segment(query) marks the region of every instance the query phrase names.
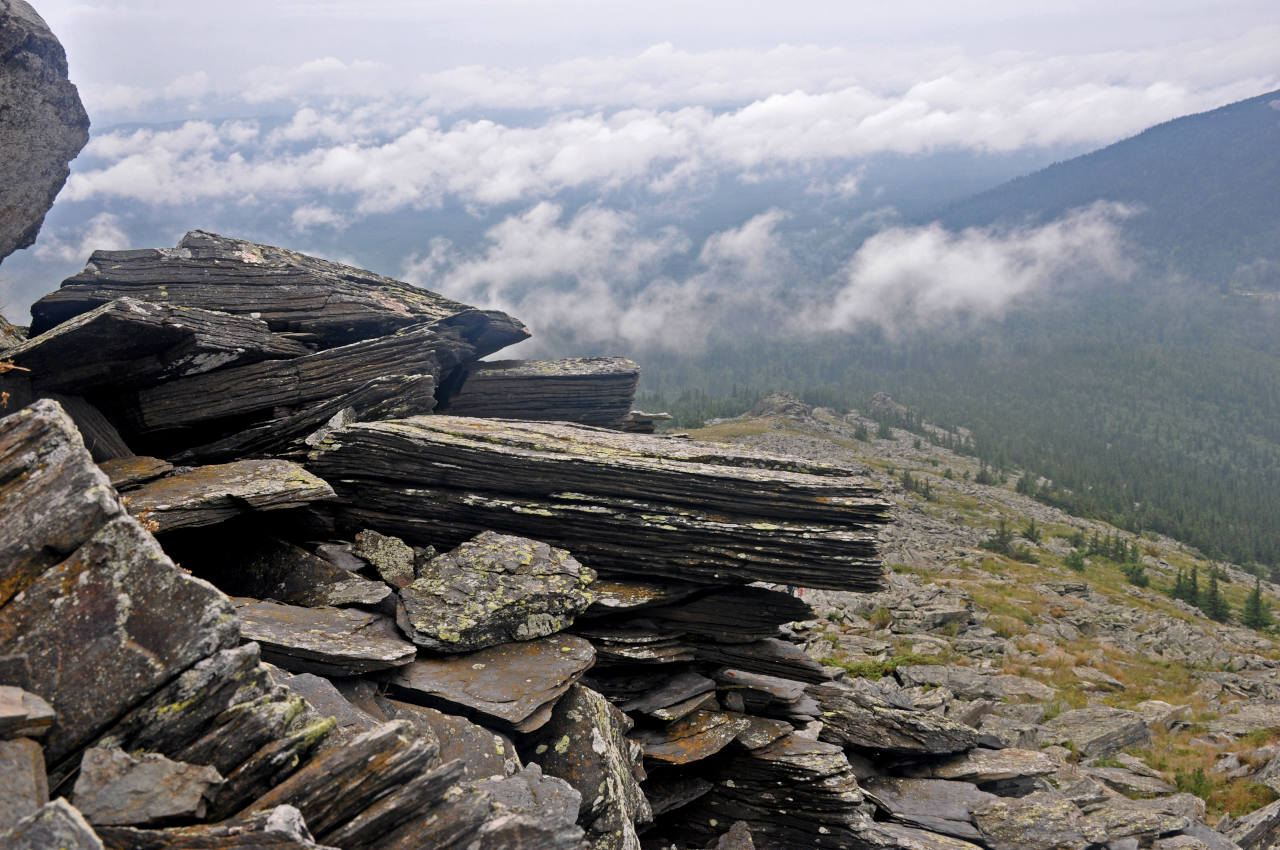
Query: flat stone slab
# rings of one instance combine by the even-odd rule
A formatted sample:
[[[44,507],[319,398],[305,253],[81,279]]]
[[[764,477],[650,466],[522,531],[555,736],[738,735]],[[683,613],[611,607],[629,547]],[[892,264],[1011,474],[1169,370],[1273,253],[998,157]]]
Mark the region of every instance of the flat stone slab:
[[[324,347],[385,335],[410,325],[455,318],[462,313],[481,312],[427,290],[356,268],[280,248],[195,230],[186,234],[176,248],[94,251],[85,269],[32,306],[34,334],[99,305],[123,296],[260,318],[274,331],[297,333]],[[530,336],[522,324],[497,311],[487,311],[467,329],[484,356]]]
[[[120,750],[94,747],[85,751],[72,795],[75,805],[90,822],[96,825],[157,825],[177,820],[202,819],[223,779],[215,768],[177,762],[155,753],[130,754]]]
[[[1110,755],[1126,747],[1149,740],[1150,731],[1141,715],[1133,711],[1106,707],[1088,707],[1062,713],[1044,724],[1047,730],[1042,743],[1071,743],[1082,758],[1095,758]]]
[[[9,685],[0,685],[0,738],[15,738],[20,737],[37,738],[43,736],[50,728],[55,718],[54,710],[44,699],[20,688]]]
[[[464,776],[471,781],[512,775],[522,767],[514,745],[510,739],[459,716],[442,712],[436,709],[383,697],[376,697],[376,704],[388,720],[408,720],[423,735],[432,737],[438,741],[440,761],[444,764],[458,758],[464,765]]]
[[[659,679],[657,685],[642,695],[621,703],[619,707],[622,711],[649,714],[715,691],[716,684],[713,680],[693,671],[686,671],[667,678]]]
[[[637,611],[682,600],[702,590],[702,585],[674,582],[657,583],[611,579],[598,579],[591,586],[593,602],[583,614],[583,618],[613,616],[623,612]]]
[[[401,636],[390,618],[379,614],[339,608],[308,608],[237,597],[235,604],[243,639],[260,644],[263,658],[292,672],[336,676],[353,676],[400,667],[413,662],[417,649]]]
[[[262,812],[220,823],[161,829],[146,829],[118,826],[100,827],[98,831],[110,848],[127,848],[131,850],[212,850],[216,847],[237,850],[338,850],[316,843],[301,813],[294,806],[282,805]]]
[[[1135,773],[1121,768],[1103,767],[1085,768],[1086,774],[1115,790],[1130,797],[1152,797],[1176,793],[1177,788],[1160,779]]]
[[[1266,701],[1240,701],[1231,705],[1229,713],[1210,721],[1209,727],[1210,731],[1237,736],[1241,736],[1255,731],[1280,728],[1280,705]]]
[[[1000,799],[995,795],[980,790],[973,783],[933,779],[886,777],[874,777],[860,783],[866,793],[881,807],[902,823],[966,840],[980,840],[981,836],[971,820],[971,811]]]
[[[908,769],[908,775],[924,776],[940,779],[981,783],[1020,778],[1049,775],[1057,771],[1062,765],[1045,752],[1011,748],[997,750],[976,748],[929,765]]]
[[[743,717],[721,712],[707,711],[697,711],[660,729],[644,729],[633,732],[632,737],[639,742],[644,752],[645,757],[676,765],[687,764],[710,757],[725,747],[751,724]]]
[[[971,815],[983,838],[983,844],[994,850],[1025,850],[1033,847],[1048,850],[1085,850],[1095,843],[1104,843],[1107,839],[1107,835],[1089,827],[1083,813],[1069,800],[1053,794],[1036,792],[1021,798],[999,798],[974,810]]]
[[[905,686],[926,685],[949,688],[956,696],[965,699],[986,699],[1004,701],[1023,699],[1041,701],[1052,699],[1056,694],[1056,689],[1031,679],[1007,674],[995,674],[964,667],[949,665],[910,665],[897,668],[897,674]]]
[[[396,622],[416,644],[440,652],[468,652],[512,641],[525,641],[553,634],[570,626],[578,613],[586,609],[593,598],[586,587],[595,579],[595,572],[584,567],[565,550],[525,538],[486,531],[449,552],[437,556],[422,567],[419,577],[401,590]]]
[[[271,333],[265,322],[249,317],[123,298],[103,305],[71,319],[7,352],[6,358],[30,370],[35,390],[79,394],[141,387],[184,376],[200,374],[228,366],[295,357],[309,353],[303,345]]]
[[[549,720],[555,701],[570,688],[594,662],[595,652],[590,643],[578,637],[560,634],[531,641],[510,643],[466,654],[437,657],[421,657],[397,672],[387,683],[392,693],[403,699],[462,714],[500,729],[528,732],[540,727]]]
[[[560,547],[602,575],[650,581],[659,576],[704,583],[761,580],[845,590],[877,590],[881,576],[872,529],[888,519],[887,506],[872,483],[852,469],[721,446],[556,423],[491,420],[442,415],[349,425],[328,435],[311,454],[307,465],[343,493],[337,511],[341,524],[353,528],[373,527],[415,544],[454,545],[486,529],[519,535]]]
[[[133,488],[166,475],[174,470],[174,465],[161,459],[142,456],[130,456],[109,459],[101,462],[97,465],[108,477],[112,486],[121,491]]]
[[[130,513],[155,524],[155,531],[160,532],[217,524],[247,511],[265,511],[296,507],[318,500],[332,498],[334,494],[328,484],[296,464],[282,460],[249,460],[199,467],[167,476],[130,491],[122,497]]]

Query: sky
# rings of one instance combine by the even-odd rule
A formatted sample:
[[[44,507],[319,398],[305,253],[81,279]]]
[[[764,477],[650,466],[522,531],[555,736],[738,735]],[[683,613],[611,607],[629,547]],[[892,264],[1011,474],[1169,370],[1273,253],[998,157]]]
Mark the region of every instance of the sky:
[[[666,338],[664,320],[749,288],[744,310],[763,293],[740,282],[794,279],[799,274],[796,209],[766,201],[710,235],[689,226],[700,198],[778,180],[799,181],[807,198],[869,208],[866,162],[877,155],[924,156],[953,150],[987,155],[1088,150],[1162,121],[1280,88],[1280,7],[1272,0],[1039,0],[855,2],[572,2],[568,0],[474,0],[470,2],[225,0],[215,8],[181,1],[83,2],[40,0],[34,4],[62,41],[93,124],[92,135],[36,247],[5,262],[11,313],[83,263],[92,248],[141,247],[136,240],[161,238],[155,222],[195,217],[190,225],[257,228],[240,234],[333,254],[362,223],[449,210],[476,222],[474,239],[419,234],[385,273],[554,321],[571,302],[600,307],[573,324],[646,340]],[[1109,225],[1131,213],[1100,206],[1052,224],[1044,232],[950,234],[886,220],[892,231],[831,263],[829,289],[845,293],[809,308],[853,325],[876,312],[886,280],[907,294],[889,301],[918,321],[919,293],[939,291],[918,259],[976,282],[973,263],[991,262],[993,284],[943,287],[958,309],[991,314],[1053,276],[1058,251],[1045,241],[1103,227],[1100,267],[1123,269]],[[880,256],[899,256],[907,272],[887,271]],[[551,279],[558,288],[529,300],[528,291]],[[849,225],[834,206],[832,228]],[[984,255],[977,244],[1008,249]],[[671,278],[673,256],[685,270]]]

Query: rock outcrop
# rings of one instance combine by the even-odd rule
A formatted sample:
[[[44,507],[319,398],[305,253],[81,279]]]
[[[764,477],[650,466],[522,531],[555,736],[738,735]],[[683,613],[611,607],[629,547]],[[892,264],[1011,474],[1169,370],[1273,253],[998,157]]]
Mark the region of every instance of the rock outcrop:
[[[89,122],[74,85],[69,81],[66,58],[62,47],[45,22],[25,0],[0,0],[0,150],[5,152],[0,164],[0,261],[14,251],[33,244],[47,212],[69,175],[69,164],[87,143]]]

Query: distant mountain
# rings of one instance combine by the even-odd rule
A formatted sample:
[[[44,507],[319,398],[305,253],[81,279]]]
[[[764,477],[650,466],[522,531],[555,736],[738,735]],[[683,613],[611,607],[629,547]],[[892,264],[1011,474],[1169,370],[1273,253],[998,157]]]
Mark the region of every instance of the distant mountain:
[[[1118,201],[1141,210],[1126,225],[1131,238],[1144,250],[1147,263],[1154,271],[1180,273],[1209,284],[1231,283],[1245,289],[1280,289],[1280,90],[1203,113],[1182,117],[1150,128],[1137,135],[1088,154],[1053,165],[944,208],[936,217],[952,228],[1051,220],[1067,210],[1102,200]]]

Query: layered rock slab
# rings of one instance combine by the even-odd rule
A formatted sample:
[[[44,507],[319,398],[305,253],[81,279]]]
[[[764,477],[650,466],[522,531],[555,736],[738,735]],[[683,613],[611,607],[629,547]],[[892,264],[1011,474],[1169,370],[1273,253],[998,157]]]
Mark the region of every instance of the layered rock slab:
[[[46,214],[69,175],[69,164],[88,141],[89,120],[74,85],[69,81],[65,53],[53,32],[25,0],[0,0],[0,149],[6,153],[0,165],[0,261],[14,251],[33,244]]]
[[[441,652],[468,652],[512,641],[524,641],[550,635],[571,625],[575,616],[588,607],[593,599],[587,588],[596,574],[583,566],[565,550],[525,538],[486,531],[449,552],[436,557],[423,566],[420,577],[401,589],[397,620],[402,630],[418,645]]]
[[[201,467],[173,473],[137,487],[122,497],[131,515],[145,518],[159,532],[217,524],[248,511],[266,511],[297,507],[316,500],[332,498],[334,494],[328,484],[292,462],[273,459],[239,461]]]
[[[566,549],[601,574],[651,578],[656,575],[706,582],[785,579],[798,585],[839,589],[876,589],[881,578],[872,530],[889,517],[875,487],[851,470],[717,446],[554,423],[525,423],[444,416],[350,425],[329,435],[310,456],[308,467],[332,483],[344,498],[337,516],[352,527],[371,527],[415,542],[453,545],[488,528],[529,537]],[[647,553],[641,565],[634,556],[637,550]]]
[[[458,369],[441,391],[443,398],[439,412],[460,416],[528,420],[559,421],[606,427],[619,427],[629,415],[640,373],[639,366],[628,358],[598,357],[541,361],[519,360],[484,361],[468,364]]]
[[[354,676],[401,667],[413,661],[416,648],[401,637],[390,618],[378,614],[339,608],[308,608],[237,597],[235,602],[243,639],[256,641],[260,646],[264,658],[292,672],[336,676]]]
[[[16,593],[0,611],[0,644],[9,653],[25,655],[30,681],[23,686],[48,701],[58,715],[46,743],[46,755],[54,764],[71,755],[93,736],[190,665],[238,641],[238,626],[229,600],[210,585],[177,569],[150,535],[122,507],[104,474],[94,466],[74,427],[54,402],[42,401],[0,421],[0,443],[4,443],[4,463],[17,465],[3,490],[16,509],[5,514],[4,541],[20,540],[12,559],[2,564],[4,586]],[[26,516],[31,522],[20,529],[9,524]],[[45,568],[33,576],[31,566]]]
[[[262,318],[273,331],[294,333],[325,348],[392,333],[410,325],[453,319],[473,309],[432,292],[367,271],[280,248],[200,231],[191,231],[173,248],[94,252],[84,270],[32,306],[34,335],[99,305],[123,296]],[[524,325],[500,312],[490,311],[461,322],[481,356],[529,337]]]

